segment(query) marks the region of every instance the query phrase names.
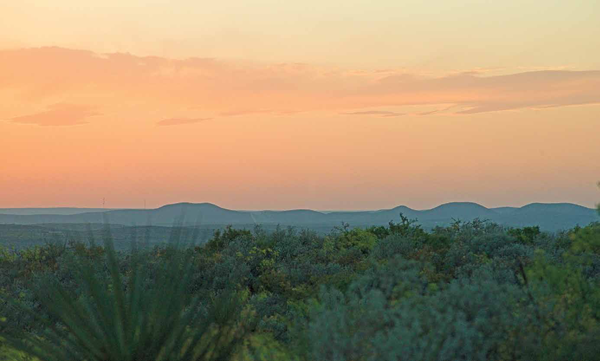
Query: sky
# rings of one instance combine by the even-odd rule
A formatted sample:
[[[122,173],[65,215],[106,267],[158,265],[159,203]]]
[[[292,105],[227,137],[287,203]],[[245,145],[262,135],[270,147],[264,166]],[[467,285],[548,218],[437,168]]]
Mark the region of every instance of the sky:
[[[488,207],[520,206],[533,202],[572,202],[593,208],[600,200],[600,51],[600,3],[596,0],[552,1],[490,1],[308,0],[295,2],[270,0],[239,1],[157,0],[0,0],[0,207],[98,207],[127,208],[155,207],[176,202],[211,202],[231,209],[382,209],[403,205],[422,210],[453,201],[473,201]]]

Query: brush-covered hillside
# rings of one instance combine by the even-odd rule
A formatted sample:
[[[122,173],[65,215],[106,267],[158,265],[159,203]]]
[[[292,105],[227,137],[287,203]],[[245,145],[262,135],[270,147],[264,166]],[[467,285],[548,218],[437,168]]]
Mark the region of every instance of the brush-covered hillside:
[[[281,227],[269,232],[259,227],[249,231],[230,227],[216,231],[207,243],[185,243],[198,238],[198,232],[190,227],[173,228],[167,245],[147,244],[147,233],[131,231],[129,251],[115,251],[110,229],[104,229],[92,244],[74,241],[20,249],[0,249],[0,353],[6,360],[257,360],[356,361],[379,360],[524,360],[598,360],[600,350],[600,224],[596,223],[559,232],[542,232],[539,227],[505,227],[489,221],[460,221],[428,230],[404,216],[398,221],[381,226],[357,227],[340,226],[323,235],[310,230]],[[477,207],[464,204],[466,214]],[[444,208],[431,211],[445,215]]]

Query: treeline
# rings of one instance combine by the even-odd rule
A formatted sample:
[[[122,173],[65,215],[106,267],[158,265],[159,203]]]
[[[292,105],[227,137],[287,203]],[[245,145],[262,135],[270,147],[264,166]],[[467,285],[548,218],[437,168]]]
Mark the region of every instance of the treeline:
[[[409,360],[599,360],[600,348],[600,223],[553,234],[540,232],[537,227],[509,229],[484,221],[460,222],[426,231],[413,221],[401,216],[401,220],[388,226],[353,230],[343,224],[324,237],[308,230],[279,229],[274,232],[228,229],[217,231],[209,242],[192,247],[184,241],[196,238],[191,229],[176,229],[168,246],[144,247],[143,235],[132,234],[132,252],[115,251],[107,229],[106,236],[89,244],[72,242],[18,250],[0,249],[0,353],[7,359],[28,359],[28,353],[42,360]]]

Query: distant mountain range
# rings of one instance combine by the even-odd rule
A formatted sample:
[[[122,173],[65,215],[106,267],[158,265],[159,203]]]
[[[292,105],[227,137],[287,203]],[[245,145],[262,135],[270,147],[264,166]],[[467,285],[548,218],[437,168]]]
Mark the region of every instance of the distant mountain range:
[[[449,224],[455,220],[470,221],[477,218],[488,220],[511,227],[538,226],[545,231],[554,231],[571,228],[577,225],[583,226],[600,220],[597,210],[569,203],[534,203],[521,207],[487,208],[475,203],[465,202],[456,202],[444,204],[429,210],[415,210],[402,205],[391,209],[371,211],[350,211],[322,212],[304,209],[283,211],[242,211],[225,209],[211,203],[179,203],[148,210],[138,209],[121,209],[115,210],[68,208],[56,208],[0,209],[0,224],[11,224],[26,225],[41,224],[102,223],[106,219],[110,224],[171,226],[179,218],[184,217],[187,223],[197,223],[205,225],[250,225],[257,224],[307,227],[316,226],[337,226],[344,222],[354,226],[386,225],[391,221],[400,222],[400,212],[409,218],[415,219],[426,228]]]

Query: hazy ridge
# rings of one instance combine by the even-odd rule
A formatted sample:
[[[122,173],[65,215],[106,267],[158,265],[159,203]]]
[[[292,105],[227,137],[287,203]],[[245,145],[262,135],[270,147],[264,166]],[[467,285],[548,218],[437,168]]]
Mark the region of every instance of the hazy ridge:
[[[384,225],[391,221],[399,221],[401,213],[412,219],[416,219],[425,227],[432,227],[438,225],[446,225],[456,220],[469,221],[477,218],[489,220],[503,225],[515,227],[539,225],[543,230],[552,231],[571,228],[577,225],[583,226],[600,220],[596,210],[571,203],[534,203],[521,207],[510,207],[488,208],[476,203],[466,202],[452,202],[427,210],[415,210],[405,206],[373,211],[349,211],[323,212],[304,209],[280,211],[243,211],[226,209],[210,203],[180,203],[167,205],[154,209],[121,209],[117,210],[57,208],[0,209],[0,224],[32,225],[37,224],[101,223],[108,219],[110,224],[171,226],[178,218],[184,217],[186,223],[209,225],[246,225],[251,224],[305,226],[335,226],[345,222],[353,226],[376,225]]]

